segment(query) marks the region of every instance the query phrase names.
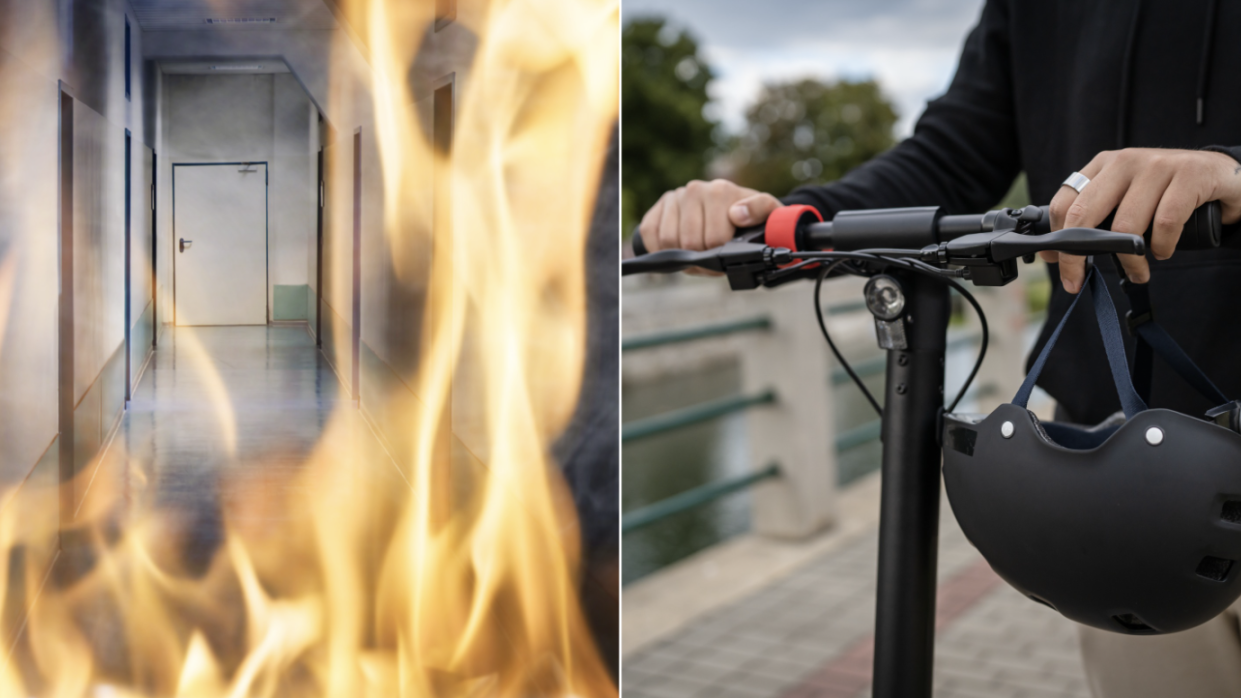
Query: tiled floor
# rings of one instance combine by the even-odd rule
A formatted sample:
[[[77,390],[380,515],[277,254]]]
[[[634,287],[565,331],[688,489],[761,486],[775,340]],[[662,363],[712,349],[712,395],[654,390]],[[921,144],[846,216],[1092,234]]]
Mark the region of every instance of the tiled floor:
[[[674,634],[624,658],[623,691],[627,698],[856,698],[869,695],[878,530],[872,529],[850,544],[819,557],[771,585],[698,620]],[[945,506],[941,520],[939,569],[940,593],[935,673],[936,698],[1089,697],[1080,663],[1076,631],[1070,621],[1024,597],[998,580],[969,544]]]

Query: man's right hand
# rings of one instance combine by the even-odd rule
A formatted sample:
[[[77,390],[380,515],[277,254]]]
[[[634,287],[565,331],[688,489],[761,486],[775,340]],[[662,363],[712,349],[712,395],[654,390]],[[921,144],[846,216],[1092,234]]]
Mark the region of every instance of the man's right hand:
[[[666,192],[644,216],[638,228],[646,248],[651,252],[663,249],[683,249],[699,251],[723,245],[734,237],[736,228],[758,225],[764,222],[771,212],[784,205],[773,196],[740,186],[726,180],[716,180],[709,182],[695,180],[675,190]]]

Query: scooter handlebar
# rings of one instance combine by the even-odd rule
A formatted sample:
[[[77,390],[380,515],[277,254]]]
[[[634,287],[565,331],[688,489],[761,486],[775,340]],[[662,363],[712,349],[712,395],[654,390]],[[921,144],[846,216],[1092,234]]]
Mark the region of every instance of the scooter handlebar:
[[[1225,233],[1219,201],[1211,201],[1196,209],[1186,223],[1177,245],[1176,250],[1196,250],[1219,248]],[[994,216],[994,212],[975,216],[943,216],[938,220],[942,237],[953,237],[974,232],[987,232],[993,222],[987,219]],[[823,248],[830,247],[831,223],[813,224],[811,238]],[[635,256],[643,256],[649,253],[636,226],[631,239]],[[1109,215],[1097,228],[1101,230],[1110,230],[1114,215]],[[761,230],[761,227],[738,229],[737,236]],[[1149,227],[1143,236],[1148,247],[1150,243],[1153,227]],[[1041,206],[1044,221],[1050,220],[1048,206]],[[1230,226],[1230,233],[1237,226]]]

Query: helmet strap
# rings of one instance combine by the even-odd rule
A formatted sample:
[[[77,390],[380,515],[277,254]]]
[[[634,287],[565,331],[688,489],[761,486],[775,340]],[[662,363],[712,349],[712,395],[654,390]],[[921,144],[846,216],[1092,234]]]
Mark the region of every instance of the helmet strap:
[[[1025,380],[1011,403],[1025,408],[1039,376],[1068,319],[1072,314],[1089,286],[1095,313],[1113,378],[1122,409],[1128,419],[1147,409],[1145,401],[1136,392],[1130,375],[1123,337],[1112,299],[1096,267],[1092,265],[1088,267],[1086,283],[1073,301],[1033,364]]]
[[[1215,405],[1222,405],[1230,401],[1227,397],[1192,360],[1162,326],[1156,322],[1149,294],[1149,284],[1137,284],[1125,277],[1122,269],[1121,287],[1128,298],[1131,309],[1126,318],[1129,331],[1136,339],[1137,344],[1133,369],[1133,382],[1138,394],[1149,403],[1153,358],[1156,354],[1165,362],[1189,385]]]

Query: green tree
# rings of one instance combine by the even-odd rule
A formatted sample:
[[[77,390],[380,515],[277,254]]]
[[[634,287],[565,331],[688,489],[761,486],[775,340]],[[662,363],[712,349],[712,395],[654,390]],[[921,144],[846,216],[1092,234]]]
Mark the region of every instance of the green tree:
[[[825,83],[810,78],[794,82],[766,84],[759,98],[746,112],[747,128],[737,139],[733,152],[723,158],[721,170],[740,184],[782,196],[802,184],[833,181],[894,145],[892,130],[898,116],[874,80]]]
[[[661,18],[648,17],[631,21],[624,28],[622,38],[622,211],[626,236],[647,209],[655,204],[662,193],[703,175],[706,163],[706,153],[713,145],[714,123],[702,113],[708,101],[707,86],[714,75],[700,54],[696,40],[687,32],[673,29]]]

